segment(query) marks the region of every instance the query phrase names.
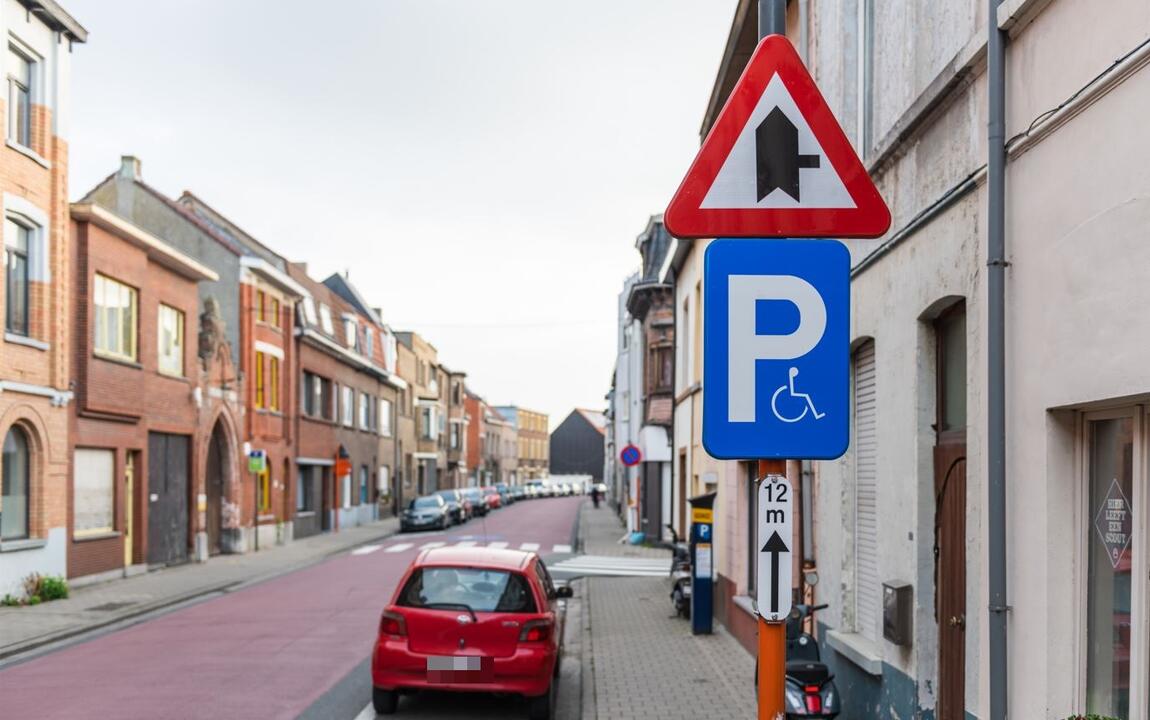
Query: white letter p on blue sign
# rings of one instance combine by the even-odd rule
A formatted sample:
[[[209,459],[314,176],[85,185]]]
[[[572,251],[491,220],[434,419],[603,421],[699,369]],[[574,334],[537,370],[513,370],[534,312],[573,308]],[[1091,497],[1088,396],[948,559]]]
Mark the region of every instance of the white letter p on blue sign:
[[[849,441],[849,251],[836,240],[717,240],[708,246],[705,257],[703,444],[712,456],[731,459],[778,458],[829,459],[844,454]]]

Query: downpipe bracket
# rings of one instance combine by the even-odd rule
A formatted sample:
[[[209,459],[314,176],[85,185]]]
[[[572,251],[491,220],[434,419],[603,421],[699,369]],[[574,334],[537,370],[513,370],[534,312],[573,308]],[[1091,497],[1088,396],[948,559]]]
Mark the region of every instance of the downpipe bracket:
[[[988,606],[988,610],[993,613],[998,614],[1011,611],[1013,610],[1013,606],[1007,605],[996,605],[992,604]]]

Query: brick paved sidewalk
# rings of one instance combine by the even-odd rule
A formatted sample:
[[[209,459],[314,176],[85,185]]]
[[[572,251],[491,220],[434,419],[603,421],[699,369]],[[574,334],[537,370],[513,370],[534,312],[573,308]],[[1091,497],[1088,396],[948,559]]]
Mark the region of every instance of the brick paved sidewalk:
[[[719,718],[754,718],[756,714],[754,683],[754,658],[716,622],[714,635],[691,635],[689,622],[673,615],[666,578],[615,578],[597,577],[584,580],[583,601],[589,627],[584,640],[584,716],[585,720],[619,720]],[[588,503],[581,514],[581,539],[585,552],[600,555],[666,556],[667,551],[616,543],[625,532],[618,518],[605,506],[593,511]]]
[[[398,519],[390,518],[372,524],[348,529],[338,533],[313,536],[256,553],[216,556],[202,564],[189,564],[73,589],[70,598],[28,607],[16,608],[0,607],[0,659],[202,596],[256,582],[296,570],[353,547],[385,538],[398,532]]]

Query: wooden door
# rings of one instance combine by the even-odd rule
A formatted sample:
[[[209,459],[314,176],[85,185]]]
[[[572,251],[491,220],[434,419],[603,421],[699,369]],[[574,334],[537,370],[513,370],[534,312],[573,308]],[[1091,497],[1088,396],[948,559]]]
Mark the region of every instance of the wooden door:
[[[966,585],[966,446],[965,440],[935,446],[935,541],[936,585],[935,610],[939,639],[937,720],[964,720],[965,673]]]
[[[188,472],[189,444],[187,436],[149,433],[148,444],[148,545],[147,560],[149,564],[172,564],[184,562],[188,559],[189,531],[188,518],[189,499]]]
[[[222,503],[224,495],[224,486],[225,478],[221,430],[218,426],[213,433],[209,443],[205,480],[207,501],[206,506],[206,527],[208,539],[209,554],[218,554],[221,550],[220,546],[222,518]]]

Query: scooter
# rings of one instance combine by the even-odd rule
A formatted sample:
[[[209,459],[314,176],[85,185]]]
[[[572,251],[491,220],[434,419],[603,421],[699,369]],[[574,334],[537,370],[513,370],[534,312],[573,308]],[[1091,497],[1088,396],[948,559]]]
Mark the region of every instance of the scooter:
[[[669,577],[671,588],[670,597],[674,608],[679,616],[686,618],[690,618],[692,589],[692,569],[689,545],[681,541],[673,526],[669,522],[666,526],[670,532],[672,540],[667,545],[672,552],[673,556]]]
[[[798,604],[793,606],[786,622],[785,708],[787,720],[795,720],[801,718],[815,718],[829,720],[838,717],[842,710],[841,698],[833,681],[835,677],[821,660],[818,645],[812,635],[802,630],[802,622],[816,611],[827,608],[827,604],[813,605]],[[756,660],[755,683],[758,686],[758,665]]]

